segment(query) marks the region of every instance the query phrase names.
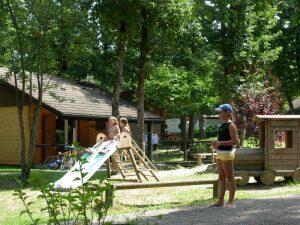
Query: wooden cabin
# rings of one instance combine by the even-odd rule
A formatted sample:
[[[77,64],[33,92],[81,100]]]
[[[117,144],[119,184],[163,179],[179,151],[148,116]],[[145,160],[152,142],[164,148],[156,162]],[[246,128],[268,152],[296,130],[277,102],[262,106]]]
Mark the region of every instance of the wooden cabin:
[[[257,115],[256,119],[259,126],[259,140],[260,144],[259,148],[243,148],[237,149],[234,164],[236,174],[242,176],[242,185],[246,185],[249,180],[249,176],[253,176],[257,181],[262,182],[267,185],[273,184],[276,176],[282,176],[288,179],[292,179],[295,181],[300,181],[300,115]]]
[[[43,99],[43,104],[39,119],[37,144],[34,159],[34,164],[42,164],[47,156],[53,154],[57,154],[57,151],[63,150],[65,145],[77,142],[82,146],[91,146],[95,144],[97,134],[101,132],[106,133],[107,120],[110,116],[112,111],[112,95],[95,86],[89,84],[77,83],[65,80],[54,76],[49,81],[49,88],[44,92]],[[18,165],[20,162],[20,135],[14,83],[12,79],[4,79],[7,69],[0,67],[0,164],[11,165]],[[120,103],[120,117],[127,117],[131,126],[133,139],[137,137],[137,109],[134,104],[121,98]],[[145,111],[145,133],[154,133],[160,135],[161,131],[161,127],[162,117],[149,111]],[[28,141],[29,135],[29,102],[28,93],[26,93],[25,105],[23,111],[26,130],[26,138]],[[33,96],[34,100],[37,95],[34,91]]]

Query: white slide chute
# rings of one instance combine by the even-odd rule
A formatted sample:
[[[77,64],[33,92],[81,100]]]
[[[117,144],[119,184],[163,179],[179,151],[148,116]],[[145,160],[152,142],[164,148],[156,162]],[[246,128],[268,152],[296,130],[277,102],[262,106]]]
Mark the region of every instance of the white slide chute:
[[[82,157],[86,158],[86,162],[82,166],[82,174],[85,174],[81,180],[80,170],[79,172],[80,167],[80,163],[78,162],[60,179],[54,183],[54,188],[67,189],[73,189],[78,187],[87,182],[95,173],[106,161],[106,160],[116,152],[118,144],[118,140],[109,140],[111,141],[106,141],[100,144],[97,144],[89,149],[94,153],[90,155],[86,154]]]

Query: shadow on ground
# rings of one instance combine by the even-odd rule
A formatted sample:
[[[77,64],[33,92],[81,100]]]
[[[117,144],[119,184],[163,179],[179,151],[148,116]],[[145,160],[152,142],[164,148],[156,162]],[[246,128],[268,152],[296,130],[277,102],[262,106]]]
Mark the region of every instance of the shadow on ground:
[[[19,185],[18,180],[20,176],[21,170],[18,168],[1,168],[0,171],[0,192],[3,191],[12,190],[16,189]],[[31,177],[38,176],[42,178],[45,185],[48,184],[52,183],[56,181],[62,177],[67,171],[54,170],[32,169],[31,173]],[[91,180],[104,179],[107,175],[103,172],[97,172],[92,178]],[[33,183],[29,181],[29,183],[25,186],[28,188],[37,188],[37,186]]]
[[[291,197],[268,199],[243,200],[236,203],[237,207],[234,209],[224,208],[226,207],[218,208],[211,208],[207,206],[199,207],[201,206],[178,209],[147,212],[143,214],[143,218],[139,220],[138,224],[147,225],[178,225],[176,224],[185,225],[208,225],[206,224],[215,225],[235,225],[239,224],[252,225],[274,225],[281,224],[285,225],[300,224],[300,195]]]

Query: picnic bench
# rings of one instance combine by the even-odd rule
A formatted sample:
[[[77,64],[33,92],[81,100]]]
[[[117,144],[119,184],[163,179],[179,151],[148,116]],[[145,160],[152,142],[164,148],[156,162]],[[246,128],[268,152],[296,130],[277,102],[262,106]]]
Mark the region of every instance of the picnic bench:
[[[218,179],[209,179],[205,180],[199,179],[194,179],[196,180],[176,181],[162,182],[134,183],[123,183],[109,184],[109,186],[106,192],[106,204],[113,208],[116,204],[115,199],[115,192],[119,190],[123,190],[142,189],[152,188],[169,187],[184,186],[201,185],[205,185],[212,184],[213,188],[213,198],[218,197]],[[242,179],[238,177],[235,181],[239,181]]]
[[[207,159],[207,158],[211,157],[211,161],[213,162],[213,153],[196,153],[192,155],[194,159],[195,158],[197,161],[197,165],[202,165],[203,161],[203,159]]]

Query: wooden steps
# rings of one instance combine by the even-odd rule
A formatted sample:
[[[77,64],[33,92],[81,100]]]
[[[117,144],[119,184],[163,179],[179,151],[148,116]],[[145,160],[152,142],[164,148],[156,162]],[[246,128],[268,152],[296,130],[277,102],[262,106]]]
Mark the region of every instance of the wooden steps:
[[[120,143],[118,149],[116,153],[112,155],[111,159],[107,161],[107,166],[108,176],[110,179],[112,169],[117,170],[121,175],[123,179],[127,179],[126,177],[136,176],[138,182],[143,182],[143,179],[149,181],[149,178],[154,178],[157,182],[159,180],[155,173],[158,171],[151,161],[146,155],[139,147],[134,141],[129,134],[125,133],[121,133],[120,138]],[[131,174],[132,170],[136,173]]]

